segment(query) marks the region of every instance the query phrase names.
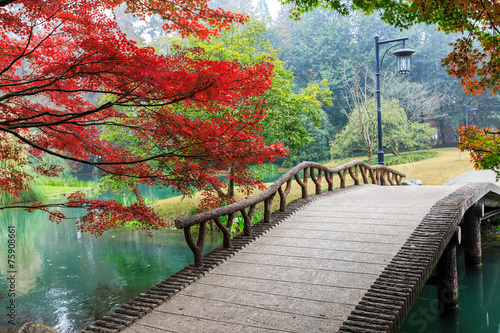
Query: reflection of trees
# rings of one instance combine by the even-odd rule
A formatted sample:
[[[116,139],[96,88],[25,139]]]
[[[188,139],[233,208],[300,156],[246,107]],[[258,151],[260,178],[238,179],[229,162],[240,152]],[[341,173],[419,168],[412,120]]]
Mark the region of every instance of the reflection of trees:
[[[16,245],[17,295],[22,304],[19,323],[23,320],[41,320],[52,326],[64,326],[64,331],[85,327],[95,319],[100,317],[179,270],[192,261],[192,255],[186,243],[182,232],[167,230],[156,230],[153,237],[148,237],[146,232],[122,228],[111,231],[98,238],[94,238],[90,234],[78,233],[73,220],[65,221],[58,225],[49,222],[44,212],[27,213],[23,210],[0,211],[0,254],[6,254],[4,246],[7,242],[9,225],[16,225]],[[4,306],[7,301],[5,276],[9,270],[7,255],[0,255],[0,305]],[[207,238],[207,249],[220,244],[220,233]],[[67,216],[81,216],[81,210],[63,210]],[[7,328],[2,312],[0,318],[0,332],[4,332]]]
[[[22,272],[22,274],[17,274],[16,281],[17,296],[28,294],[28,293],[36,288],[36,280],[42,273],[42,268],[43,262],[42,257],[37,247],[38,239],[43,238],[46,231],[43,223],[35,223],[36,219],[44,218],[42,212],[34,212],[29,215],[23,210],[12,210],[0,211],[0,246],[6,247],[8,238],[8,226],[16,226],[16,249],[15,267],[17,272]],[[7,249],[0,251],[6,255],[0,256],[0,274],[5,277],[10,270],[8,264]]]
[[[102,256],[105,261],[113,264],[113,277],[122,285],[128,286],[129,290],[133,288],[139,292],[149,288],[178,271],[193,261],[192,253],[186,243],[183,234],[179,232],[167,230],[162,230],[156,231],[153,237],[149,237],[146,232],[136,231],[132,232],[126,229],[121,229],[116,231],[116,237],[112,240],[108,240],[102,251]],[[209,250],[221,244],[221,237],[220,233],[210,233],[206,239],[206,248]]]
[[[106,261],[113,264],[114,268],[114,277],[123,285],[144,290],[154,285],[182,268],[192,261],[192,255],[183,238],[176,239],[168,236],[168,241],[157,234],[154,238],[150,238],[143,233],[137,233],[135,239],[128,239],[126,243],[117,242],[103,249],[102,255]]]
[[[81,305],[85,318],[94,321],[102,317],[114,308],[122,304],[127,297],[127,293],[122,286],[107,284],[99,284],[83,301]]]

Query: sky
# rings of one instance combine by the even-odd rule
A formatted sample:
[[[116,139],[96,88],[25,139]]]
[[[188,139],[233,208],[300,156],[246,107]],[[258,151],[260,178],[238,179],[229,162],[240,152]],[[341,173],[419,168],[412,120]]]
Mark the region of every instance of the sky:
[[[269,7],[270,12],[274,19],[276,17],[281,7],[281,6],[278,1],[279,0],[266,0]]]
[[[281,6],[278,1],[279,0],[266,0],[267,3],[271,14],[274,17],[272,18],[276,18]],[[257,0],[253,0],[253,3],[256,4],[257,2]]]

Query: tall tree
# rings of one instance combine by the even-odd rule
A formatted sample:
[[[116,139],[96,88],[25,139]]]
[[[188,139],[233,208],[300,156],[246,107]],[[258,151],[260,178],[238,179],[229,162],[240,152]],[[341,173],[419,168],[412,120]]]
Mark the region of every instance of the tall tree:
[[[320,6],[323,6],[347,16],[352,11],[360,10],[368,14],[380,12],[383,20],[398,28],[407,28],[418,23],[435,24],[446,33],[460,33],[464,34],[453,42],[453,50],[442,60],[448,72],[460,79],[464,87],[474,94],[479,94],[486,89],[491,89],[496,92],[500,86],[500,14],[497,1],[469,0],[438,0],[434,1],[422,0],[390,0],[386,1],[370,0],[354,0],[350,2],[343,2],[336,0],[279,0],[285,4],[294,4],[295,6],[290,12],[297,18],[304,12],[310,11]]]
[[[241,64],[253,66],[267,60],[273,66],[273,72],[271,80],[272,85],[260,98],[266,102],[258,106],[267,114],[260,122],[262,129],[260,133],[268,145],[280,141],[290,152],[290,158],[294,155],[304,146],[312,142],[313,138],[308,133],[309,129],[306,124],[310,124],[310,127],[319,127],[323,102],[327,104],[331,102],[328,96],[330,92],[326,87],[327,83],[309,85],[297,93],[292,90],[293,73],[285,70],[276,52],[268,40],[264,38],[267,29],[265,23],[257,20],[250,20],[244,25],[234,26],[229,30],[223,32],[216,38],[206,41],[195,38],[176,39],[169,37],[162,38],[153,43],[158,49],[170,49],[168,45],[172,44],[194,50],[203,49],[202,59],[221,61],[235,59]],[[233,173],[239,169],[233,167],[228,175],[229,180],[233,180]],[[218,186],[220,196],[222,196],[222,188]],[[220,170],[220,174],[224,174],[228,171]],[[237,184],[244,178],[239,178]],[[229,186],[229,192],[234,193]],[[198,53],[191,56],[200,56]]]
[[[427,124],[422,124],[408,121],[405,111],[399,105],[398,100],[383,100],[382,105],[385,115],[382,125],[383,133],[383,140],[385,147],[395,155],[400,155],[400,149],[423,149],[430,148],[432,135],[434,134],[434,130]],[[345,157],[357,152],[366,151],[369,157],[372,154],[377,133],[376,131],[377,123],[376,110],[374,100],[371,99],[362,104],[355,106],[355,110],[350,114],[348,123],[331,144],[331,151],[332,158]]]
[[[127,1],[104,1],[98,2],[57,0],[49,2],[38,0],[19,0],[0,2],[0,37],[2,41],[0,52],[0,159],[4,161],[18,160],[22,146],[30,147],[30,153],[35,155],[43,152],[69,160],[94,165],[104,172],[132,184],[167,185],[187,193],[191,184],[198,182],[210,182],[213,178],[211,166],[223,167],[235,160],[258,163],[282,156],[285,152],[280,144],[266,145],[256,132],[259,122],[264,116],[258,98],[271,84],[272,65],[263,62],[249,66],[230,61],[213,61],[185,55],[182,50],[174,50],[167,55],[159,55],[150,47],[141,48],[122,33],[109,11],[122,3],[127,3],[127,11],[145,19],[155,13],[167,22],[162,27],[168,32],[177,32],[184,36],[193,35],[206,39],[229,27],[230,22],[245,22],[245,16],[207,7],[207,0]],[[138,203],[126,208],[114,201],[87,200],[82,194],[72,194],[65,205],[69,207],[87,207],[88,214],[79,222],[79,228],[97,234],[131,219],[141,221],[145,227],[156,227],[163,224],[140,198]],[[143,150],[139,153],[131,146],[118,146],[100,138],[100,128],[105,125],[119,127],[133,134]],[[29,176],[3,166],[0,171],[0,190],[16,194],[28,186]],[[197,119],[178,111],[181,105],[214,116]],[[61,170],[51,165],[41,165],[37,171],[47,175],[56,176]],[[63,215],[56,210],[51,210],[50,218],[59,222]],[[156,165],[169,165],[168,172],[159,172]],[[49,210],[50,206],[37,204],[29,208]],[[108,96],[101,104],[92,103],[101,96]],[[91,161],[97,155],[98,161]]]
[[[264,20],[270,17],[271,17],[270,11],[267,3],[266,0],[258,0],[258,1],[255,7],[256,18],[262,20]]]

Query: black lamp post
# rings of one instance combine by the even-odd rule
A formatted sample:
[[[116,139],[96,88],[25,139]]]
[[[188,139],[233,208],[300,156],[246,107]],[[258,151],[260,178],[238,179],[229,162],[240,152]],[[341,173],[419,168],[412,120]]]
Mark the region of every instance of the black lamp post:
[[[376,69],[375,73],[376,79],[376,89],[378,133],[378,165],[384,165],[384,155],[382,139],[381,105],[380,75],[380,68],[384,58],[388,51],[394,47],[402,44],[402,48],[393,52],[393,53],[397,58],[397,69],[402,74],[406,74],[410,72],[411,64],[411,55],[416,52],[411,49],[405,48],[405,42],[409,38],[402,38],[389,40],[379,41],[380,37],[377,35],[373,38],[375,39],[376,57]],[[390,47],[384,54],[381,61],[379,61],[379,49],[380,45],[391,43],[395,43],[396,42],[401,42]]]

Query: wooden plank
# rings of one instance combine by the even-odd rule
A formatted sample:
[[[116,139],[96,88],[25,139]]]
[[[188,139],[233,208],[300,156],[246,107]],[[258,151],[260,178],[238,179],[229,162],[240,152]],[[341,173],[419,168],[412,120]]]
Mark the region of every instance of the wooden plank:
[[[347,261],[338,259],[324,258],[314,258],[310,256],[306,257],[284,256],[278,256],[270,254],[263,254],[246,252],[242,252],[235,257],[230,259],[231,262],[242,264],[255,264],[286,267],[301,268],[335,271],[354,272],[377,274],[380,270],[384,268],[385,264],[369,262]]]
[[[272,283],[263,283],[262,279],[256,278],[211,274],[197,282],[200,284],[205,285],[209,288],[216,286],[232,289],[236,292],[240,290],[259,292],[271,295],[287,296],[293,299],[303,299],[327,302],[354,305],[353,300],[359,299],[365,292],[364,288],[349,288],[334,286],[324,286],[321,288],[316,288],[309,284],[305,284],[301,282],[281,281],[276,281]]]
[[[297,332],[297,333],[322,331],[327,332],[335,332],[340,326],[344,317],[339,316],[335,319],[326,320],[323,313],[313,316],[270,310],[264,307],[257,307],[233,304],[219,300],[209,300],[178,294],[172,300],[161,305],[151,314],[141,319],[140,325],[182,332],[239,332],[246,328],[255,332],[259,329],[263,331],[286,332]],[[124,333],[134,332],[132,326],[129,330]]]

